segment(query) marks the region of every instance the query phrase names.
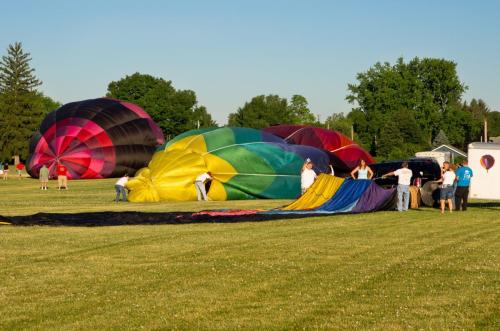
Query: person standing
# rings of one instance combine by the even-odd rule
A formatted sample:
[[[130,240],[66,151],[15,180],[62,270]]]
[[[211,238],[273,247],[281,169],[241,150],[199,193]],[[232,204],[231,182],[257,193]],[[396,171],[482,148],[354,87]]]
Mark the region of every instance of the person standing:
[[[467,210],[470,181],[473,176],[473,170],[468,166],[468,160],[464,160],[461,167],[458,168],[456,172],[456,181],[457,187],[455,193],[455,210],[460,211],[460,210],[465,211]]]
[[[41,167],[41,168],[39,172],[39,178],[41,185],[40,189],[43,190],[47,190],[48,188],[47,186],[49,178],[49,170],[45,164]]]
[[[9,166],[7,161],[4,165],[3,174],[3,180],[7,180],[8,178]]]
[[[56,171],[58,178],[58,188],[59,190],[63,189],[67,189],[67,169],[63,164],[59,163],[57,165],[57,171]]]
[[[23,163],[21,162],[19,162],[16,166],[16,173],[19,180],[22,179],[22,173],[25,167]]]
[[[446,203],[447,201],[450,213],[453,209],[453,202],[452,200],[454,196],[453,192],[455,179],[456,179],[456,175],[450,167],[450,163],[446,161],[443,164],[443,171],[441,179],[437,181],[442,183],[440,193],[440,200],[441,214],[444,214],[445,210]]]
[[[413,175],[412,170],[408,168],[408,162],[402,162],[402,168],[392,172],[390,172],[382,176],[382,178],[389,176],[398,176],[397,197],[398,197],[397,208],[398,211],[407,211],[409,206],[410,199],[409,186],[410,188],[411,179]]]
[[[304,194],[307,190],[313,184],[317,177],[317,175],[313,169],[313,165],[312,161],[308,158],[303,166],[301,173],[301,193]]]
[[[357,174],[357,179],[371,179],[373,176],[373,172],[364,159],[361,159],[358,166],[351,172],[351,177],[356,180],[356,172]]]
[[[197,193],[197,197],[198,201],[208,201],[207,193],[206,192],[205,183],[212,180],[212,176],[211,172],[206,172],[196,177],[195,182],[195,186]]]
[[[121,195],[123,199],[122,201],[126,202],[127,200],[126,185],[129,179],[129,178],[128,174],[126,174],[118,180],[115,184],[116,195],[115,202],[119,202],[120,200],[120,195]]]

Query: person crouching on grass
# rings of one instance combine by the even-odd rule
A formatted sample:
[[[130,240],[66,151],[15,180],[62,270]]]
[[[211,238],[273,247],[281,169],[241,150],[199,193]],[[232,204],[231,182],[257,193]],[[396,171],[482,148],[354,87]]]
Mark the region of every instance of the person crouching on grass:
[[[453,208],[453,204],[452,200],[454,197],[454,185],[456,177],[455,173],[453,171],[450,167],[450,163],[446,161],[443,164],[443,168],[442,177],[436,182],[442,183],[440,193],[440,200],[441,214],[444,214],[446,202],[448,203],[449,211],[452,212]]]
[[[205,183],[212,180],[212,176],[211,172],[206,172],[196,177],[195,182],[195,186],[197,194],[197,197],[198,201],[208,201],[207,193],[206,192]]]
[[[304,194],[307,190],[313,184],[317,177],[317,175],[313,169],[313,165],[312,161],[308,158],[305,162],[302,168],[301,175],[301,194]]]
[[[120,200],[120,196],[122,196],[123,200],[122,201],[126,202],[127,200],[126,185],[129,179],[129,178],[128,174],[126,174],[118,180],[115,184],[116,196],[115,201],[117,204]]]

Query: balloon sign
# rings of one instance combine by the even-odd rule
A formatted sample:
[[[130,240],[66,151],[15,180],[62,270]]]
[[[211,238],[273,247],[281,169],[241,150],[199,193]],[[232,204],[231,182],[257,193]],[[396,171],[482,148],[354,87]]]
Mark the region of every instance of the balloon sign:
[[[480,160],[480,163],[482,167],[486,169],[487,173],[489,169],[492,168],[495,162],[495,160],[493,156],[489,155],[483,155]]]

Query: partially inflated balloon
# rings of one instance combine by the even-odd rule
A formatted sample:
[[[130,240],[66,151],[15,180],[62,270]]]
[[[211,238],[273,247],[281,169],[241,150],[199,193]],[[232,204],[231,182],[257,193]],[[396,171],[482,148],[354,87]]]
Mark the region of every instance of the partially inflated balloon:
[[[210,171],[214,177],[207,195],[212,200],[250,199],[257,198],[296,198],[300,193],[300,173],[305,159],[310,158],[314,163],[316,172],[329,172],[329,156],[327,152],[313,147],[288,144],[280,138],[263,131],[246,128],[214,128],[189,131],[176,137],[155,153],[147,168],[141,170],[126,184],[131,191],[128,197],[130,201],[193,200],[197,198],[194,182],[197,176]]]
[[[483,155],[480,159],[480,163],[482,167],[486,169],[487,171],[491,168],[492,168],[495,162],[495,160],[493,156],[489,155]]]
[[[276,125],[263,130],[267,132],[283,138],[288,143],[310,146],[326,150],[331,153],[332,163],[335,167],[343,172],[349,172],[358,165],[361,158],[369,165],[375,162],[370,154],[357,144],[344,135],[337,131],[329,130],[322,128],[300,125]]]
[[[39,171],[42,165],[46,165],[53,176],[58,162],[66,166],[68,170],[68,177],[73,179],[117,177],[126,173],[133,174],[137,170],[147,165],[157,146],[165,143],[161,130],[144,110],[134,104],[108,98],[99,98],[70,103],[48,114],[42,123],[39,131],[33,137],[30,144],[30,154],[27,164],[27,171],[33,177],[38,177]]]

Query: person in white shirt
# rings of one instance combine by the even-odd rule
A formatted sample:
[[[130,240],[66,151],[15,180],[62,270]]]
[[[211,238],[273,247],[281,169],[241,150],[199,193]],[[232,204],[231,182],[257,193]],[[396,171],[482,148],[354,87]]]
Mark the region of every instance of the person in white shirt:
[[[456,179],[455,173],[450,167],[450,163],[446,161],[443,164],[443,170],[441,179],[437,181],[442,183],[440,190],[440,201],[441,213],[444,215],[446,202],[448,203],[449,211],[452,212],[453,206],[452,198],[454,197],[454,183]]]
[[[122,195],[123,200],[121,201],[127,201],[127,196],[126,189],[125,187],[127,183],[129,178],[128,174],[126,174],[118,180],[115,184],[116,195],[115,202],[119,202],[120,200],[120,195]]]
[[[212,180],[212,175],[210,172],[206,172],[196,177],[195,182],[195,186],[197,193],[197,197],[198,201],[207,201],[208,199],[205,186],[205,183]]]
[[[301,176],[301,193],[304,194],[307,190],[314,182],[317,177],[317,175],[313,169],[313,165],[312,161],[308,158],[305,162],[302,169]]]
[[[409,206],[410,197],[409,188],[411,182],[412,174],[413,176],[412,170],[408,168],[408,162],[402,162],[402,168],[392,172],[390,172],[382,176],[382,178],[389,176],[398,176],[397,197],[398,195],[397,210],[400,211],[407,211]]]

